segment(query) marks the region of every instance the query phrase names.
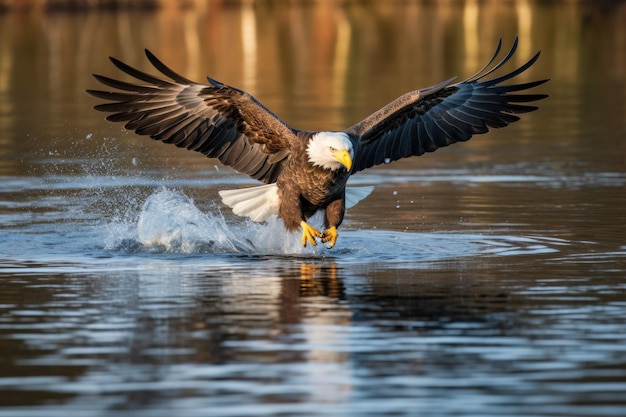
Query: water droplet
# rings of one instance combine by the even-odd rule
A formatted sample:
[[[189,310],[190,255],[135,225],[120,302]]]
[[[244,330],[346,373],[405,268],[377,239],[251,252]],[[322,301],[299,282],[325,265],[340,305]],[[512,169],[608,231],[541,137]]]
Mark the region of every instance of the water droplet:
[[[92,133],[88,133],[85,138],[87,140],[91,140],[93,136],[93,134]]]
[[[384,161],[385,164],[389,164],[391,162],[391,158],[385,158]]]
[[[394,190],[393,193],[394,196],[397,195],[397,191]]]
[[[131,161],[133,166],[137,166],[139,163],[138,159],[135,157],[133,157]]]

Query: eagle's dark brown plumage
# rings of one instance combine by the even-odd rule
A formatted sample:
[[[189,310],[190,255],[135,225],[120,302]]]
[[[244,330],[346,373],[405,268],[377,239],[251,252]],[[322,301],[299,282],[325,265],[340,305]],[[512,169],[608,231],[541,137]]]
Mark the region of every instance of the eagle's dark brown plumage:
[[[207,85],[193,82],[172,71],[146,49],[146,55],[155,68],[172,80],[164,80],[138,70],[114,58],[110,58],[114,65],[127,74],[145,83],[141,85],[117,80],[99,75],[93,75],[97,80],[116,91],[86,90],[89,94],[110,102],[94,106],[96,110],[111,113],[106,120],[125,123],[125,128],[160,141],[199,152],[269,185],[243,190],[227,190],[221,192],[222,197],[235,213],[260,221],[273,214],[282,218],[288,230],[303,229],[302,242],[316,245],[316,237],[334,247],[337,237],[337,230],[343,219],[347,201],[354,204],[371,190],[346,191],[346,183],[350,175],[376,165],[433,151],[441,147],[469,139],[475,134],[486,133],[490,128],[503,127],[520,119],[516,114],[530,112],[538,108],[527,103],[548,97],[543,94],[517,93],[544,84],[547,80],[508,85],[501,84],[529,69],[539,57],[539,52],[522,66],[506,74],[492,78],[486,78],[508,62],[515,52],[518,38],[501,61],[494,65],[501,48],[500,42],[491,60],[473,76],[454,85],[451,79],[430,87],[407,93],[343,132],[305,132],[290,127],[248,93],[209,78]],[[322,234],[306,222],[318,210],[325,210],[325,230]]]

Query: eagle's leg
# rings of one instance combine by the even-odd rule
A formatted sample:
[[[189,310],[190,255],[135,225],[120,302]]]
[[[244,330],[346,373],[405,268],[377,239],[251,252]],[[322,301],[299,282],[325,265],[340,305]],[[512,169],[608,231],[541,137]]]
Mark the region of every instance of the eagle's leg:
[[[323,235],[316,229],[303,220],[300,224],[303,230],[302,237],[302,245],[306,247],[307,242],[314,246],[318,245],[315,238],[319,238]]]
[[[338,237],[337,227],[333,226],[331,228],[325,229],[321,237],[321,239],[323,243],[328,243],[329,241],[328,249],[332,248],[335,244]]]
[[[335,246],[338,236],[337,228],[342,223],[345,211],[345,206],[344,199],[338,199],[333,201],[326,207],[325,214],[325,229],[321,237],[321,241],[328,244],[329,249]]]

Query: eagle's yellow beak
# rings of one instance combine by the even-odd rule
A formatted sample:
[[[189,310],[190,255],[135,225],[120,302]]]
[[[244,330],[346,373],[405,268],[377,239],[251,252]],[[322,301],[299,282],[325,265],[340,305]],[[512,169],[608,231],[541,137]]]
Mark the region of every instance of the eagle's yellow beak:
[[[338,161],[343,165],[345,166],[348,172],[351,170],[352,164],[352,158],[348,150],[334,150],[333,153],[334,158]]]

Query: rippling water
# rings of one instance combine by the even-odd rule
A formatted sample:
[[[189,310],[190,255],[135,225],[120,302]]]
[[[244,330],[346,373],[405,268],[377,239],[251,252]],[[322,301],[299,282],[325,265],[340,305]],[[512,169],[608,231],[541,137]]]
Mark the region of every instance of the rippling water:
[[[416,416],[623,416],[626,410],[626,163],[626,107],[623,6],[608,10],[587,6],[517,2],[514,9],[467,1],[443,7],[406,5],[323,7],[212,7],[202,12],[88,15],[1,15],[0,106],[0,416]],[[300,248],[299,236],[285,233],[280,222],[258,225],[238,218],[218,202],[217,190],[254,183],[210,160],[135,137],[102,120],[82,90],[93,86],[87,74],[107,71],[105,55],[117,55],[133,63],[141,62],[141,49],[161,40],[165,57],[194,56],[194,36],[206,42],[207,69],[186,57],[187,73],[208,73],[237,86],[245,85],[292,124],[348,125],[402,92],[458,74],[469,74],[468,62],[483,62],[470,35],[479,36],[486,58],[500,35],[507,37],[516,24],[524,51],[544,50],[533,77],[552,76],[542,108],[511,127],[429,155],[370,170],[353,178],[355,185],[376,185],[374,193],[349,211],[335,248]],[[248,28],[254,22],[259,42],[252,51],[246,37],[227,28]],[[98,39],[78,36],[87,25],[108,36]],[[470,24],[475,13],[491,23],[480,30]],[[424,29],[409,25],[410,17],[427,17]],[[186,39],[184,48],[167,46],[169,38]],[[411,60],[420,53],[432,59],[425,64]],[[202,18],[214,24],[205,31],[196,23]],[[273,68],[262,57],[283,57]],[[315,24],[295,25],[311,15]],[[533,32],[523,25],[532,17]],[[232,55],[214,62],[230,48]],[[230,33],[232,43],[219,44]]]

